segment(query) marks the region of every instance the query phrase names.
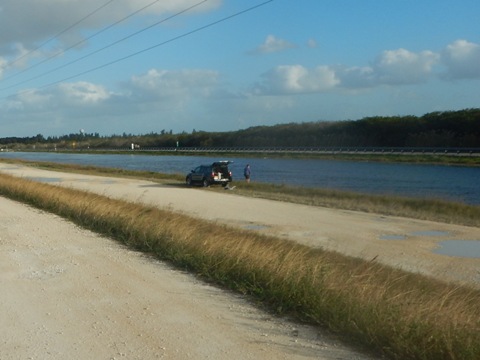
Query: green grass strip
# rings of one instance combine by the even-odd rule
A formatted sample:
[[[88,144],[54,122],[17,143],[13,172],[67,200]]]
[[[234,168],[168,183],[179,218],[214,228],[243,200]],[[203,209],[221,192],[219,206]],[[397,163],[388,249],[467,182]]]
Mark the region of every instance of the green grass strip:
[[[274,312],[292,316],[299,320],[315,324],[338,334],[350,342],[393,359],[455,359],[480,360],[480,290],[447,284],[437,280],[391,268],[374,262],[369,262],[305,246],[289,241],[265,236],[204,221],[169,211],[113,199],[90,193],[36,182],[0,174],[0,195],[57,214],[81,226],[117,240],[135,249],[147,252],[219,285],[252,296]]]

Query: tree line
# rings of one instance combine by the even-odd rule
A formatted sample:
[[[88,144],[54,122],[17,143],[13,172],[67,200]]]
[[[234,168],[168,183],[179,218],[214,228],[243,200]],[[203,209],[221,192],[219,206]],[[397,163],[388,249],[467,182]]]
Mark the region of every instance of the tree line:
[[[455,111],[433,112],[419,117],[413,116],[368,117],[358,120],[305,122],[306,123],[292,123],[269,126],[256,126],[241,130],[226,132],[207,132],[194,130],[190,133],[183,132],[176,134],[171,131],[141,135],[124,134],[120,135],[101,136],[97,133],[88,134],[84,132],[57,137],[45,137],[40,134],[33,137],[20,138],[16,137],[0,138],[0,147],[20,148],[27,146],[33,146],[39,150],[43,148],[98,148],[129,148],[133,143],[141,148],[176,147],[331,147],[448,147],[465,148],[480,147],[480,108]]]

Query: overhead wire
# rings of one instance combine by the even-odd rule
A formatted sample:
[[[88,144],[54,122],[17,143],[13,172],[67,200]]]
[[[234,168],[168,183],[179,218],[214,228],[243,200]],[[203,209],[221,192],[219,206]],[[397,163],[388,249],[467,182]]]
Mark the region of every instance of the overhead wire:
[[[18,76],[51,60],[61,55],[63,55],[70,50],[88,41],[110,29],[119,24],[129,19],[160,1],[161,0],[155,0],[150,3],[109,25],[91,35],[64,49],[48,57],[43,60],[28,67],[10,76],[3,78],[2,82],[11,79]],[[19,85],[20,84],[16,84],[11,87]]]
[[[181,15],[208,1],[209,0],[203,0],[168,17],[158,21],[129,35],[124,37],[109,44],[103,47],[71,61],[64,64],[48,71],[31,78],[16,83],[6,87],[0,88],[0,90],[7,90],[40,78],[62,69],[78,62],[114,46],[118,44],[142,33],[156,26]],[[160,1],[157,0],[153,3]],[[140,10],[135,13],[137,13],[142,10]],[[134,15],[128,16],[130,17]]]
[[[202,26],[196,28],[192,30],[164,41],[117,59],[89,69],[47,84],[37,88],[40,89],[44,89],[61,83],[65,81],[71,80],[115,64],[139,55],[170,43],[176,41],[214,26],[237,17],[266,5],[274,1],[275,0],[268,0],[258,4],[247,8]],[[103,48],[78,59],[73,62],[76,62],[114,45],[120,41],[115,42]],[[43,76],[66,66],[71,65],[72,62],[41,75]],[[179,13],[173,15],[161,21],[166,21],[169,19],[187,11],[187,8]],[[192,6],[194,7],[199,5],[207,0],[200,2]],[[28,92],[32,90],[26,90],[23,92]],[[140,31],[144,31],[148,28],[146,28]],[[11,97],[10,95],[3,98]],[[127,37],[130,38],[133,34]],[[14,86],[20,85],[18,83]],[[33,80],[32,78],[27,81]]]
[[[52,37],[48,39],[33,49],[27,52],[16,59],[9,63],[8,63],[6,67],[10,67],[11,66],[32,53],[35,52],[43,47],[47,44],[56,39],[84,21],[98,12],[107,6],[115,0],[108,0],[108,1],[85,16],[69,26],[58,33]]]

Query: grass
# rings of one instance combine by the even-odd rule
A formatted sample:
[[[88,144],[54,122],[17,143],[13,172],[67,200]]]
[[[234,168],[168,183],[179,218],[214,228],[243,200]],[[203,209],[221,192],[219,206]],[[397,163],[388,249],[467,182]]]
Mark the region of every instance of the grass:
[[[307,205],[373,213],[435,221],[453,224],[472,226],[480,226],[480,207],[466,204],[446,201],[440,199],[424,198],[412,198],[390,195],[373,195],[344,191],[328,189],[293,187],[282,185],[264,184],[258,183],[246,184],[242,183],[237,185],[236,193],[247,196],[265,198],[275,200],[298,203]]]
[[[271,311],[282,314],[326,328],[354,344],[392,359],[456,359],[475,360],[480,358],[480,290],[457,286],[382,265],[374,261],[365,261],[279,239],[204,221],[173,212],[112,199],[98,195],[31,181],[0,174],[0,195],[16,200],[59,215],[79,225],[115,239],[135,249],[146,252],[226,288],[251,296]]]

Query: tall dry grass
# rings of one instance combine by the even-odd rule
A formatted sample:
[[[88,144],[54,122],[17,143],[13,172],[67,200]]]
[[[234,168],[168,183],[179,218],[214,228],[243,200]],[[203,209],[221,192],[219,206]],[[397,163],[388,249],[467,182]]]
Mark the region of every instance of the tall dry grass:
[[[263,236],[192,218],[181,214],[107,198],[99,195],[29,181],[0,174],[0,195],[14,199],[62,216],[82,226],[111,237],[132,247],[155,255],[212,282],[255,297],[273,311],[282,314],[287,314],[329,329],[355,344],[395,359],[480,359],[480,290],[446,284],[436,280],[394,269],[377,263],[364,261],[274,238]]]
[[[365,212],[443,222],[453,224],[472,226],[480,226],[480,206],[429,198],[413,198],[391,195],[374,195],[331,189],[296,187],[290,186],[259,183],[246,184],[242,183],[236,183],[237,187],[236,192],[247,196],[264,198],[305,204],[309,205]]]

